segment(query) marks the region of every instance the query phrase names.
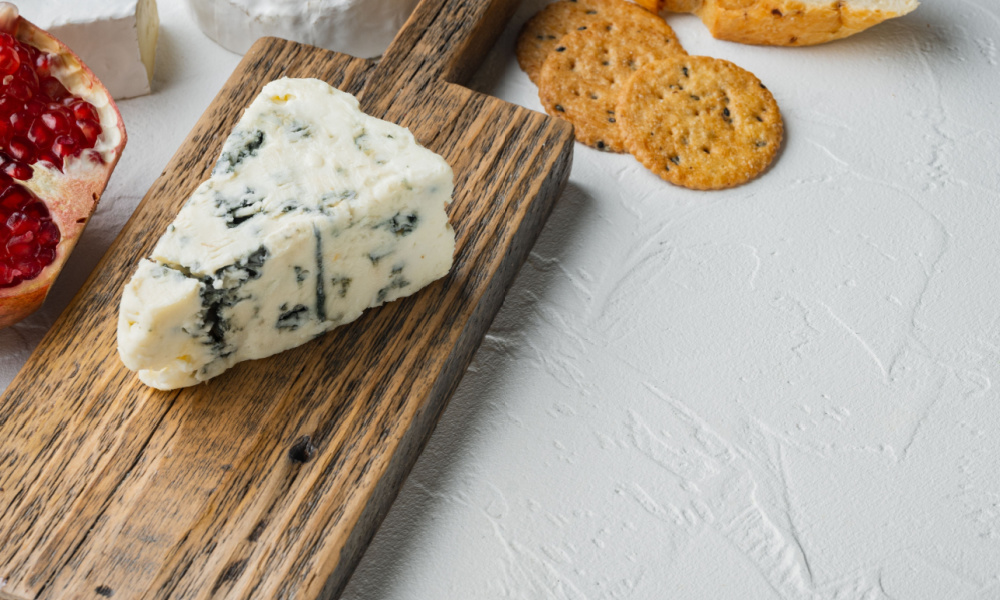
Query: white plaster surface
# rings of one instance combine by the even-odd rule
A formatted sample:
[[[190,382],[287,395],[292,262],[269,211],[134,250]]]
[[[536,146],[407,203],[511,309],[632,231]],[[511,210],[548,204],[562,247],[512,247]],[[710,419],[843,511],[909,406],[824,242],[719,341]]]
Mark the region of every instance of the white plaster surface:
[[[749,47],[713,40],[693,16],[673,16],[669,21],[690,53],[725,57],[756,73],[776,96],[785,116],[785,149],[764,177],[734,190],[707,193],[683,190],[662,182],[632,159],[577,147],[570,183],[422,457],[344,594],[350,600],[473,598],[584,599],[1000,600],[1000,402],[991,382],[1000,375],[1000,8],[996,0],[926,0],[914,14],[828,46],[799,49]],[[163,27],[153,95],[120,103],[131,141],[96,215],[43,312],[0,334],[0,387],[5,387],[82,281],[239,60],[203,37],[178,0],[160,2]],[[511,51],[517,30],[545,1],[526,0],[474,85],[509,101],[540,110],[535,88],[517,67]]]

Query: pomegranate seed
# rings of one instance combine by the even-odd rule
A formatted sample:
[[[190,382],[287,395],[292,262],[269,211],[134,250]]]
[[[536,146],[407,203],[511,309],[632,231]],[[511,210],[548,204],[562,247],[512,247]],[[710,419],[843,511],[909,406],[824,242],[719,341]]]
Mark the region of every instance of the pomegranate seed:
[[[64,163],[62,159],[51,152],[47,150],[40,150],[37,155],[36,160],[39,162],[45,162],[60,170],[62,169]]]
[[[3,196],[0,196],[0,215],[4,216],[4,222],[11,213],[17,211],[27,204],[31,199],[30,193],[18,185],[9,188]]]
[[[39,83],[39,89],[42,95],[51,99],[60,99],[70,95],[67,89],[55,78],[50,76],[45,76]]]
[[[26,244],[25,247],[28,253],[22,257],[19,261],[15,262],[15,266],[20,272],[22,279],[34,279],[40,272],[44,265],[40,264],[33,255],[33,248]]]
[[[25,234],[12,236],[6,246],[7,253],[15,263],[15,268],[22,269],[16,263],[30,257],[35,254],[34,236],[30,231]]]
[[[19,137],[15,137],[8,143],[8,150],[11,157],[21,162],[29,163],[33,162],[33,151],[29,141]]]
[[[75,118],[79,120],[88,119],[97,122],[99,119],[96,111],[92,105],[85,101],[81,100],[71,105],[71,109]]]
[[[63,114],[51,110],[41,115],[41,118],[46,127],[57,134],[64,134],[70,130],[69,122]]]
[[[35,239],[35,233],[29,230],[17,235],[12,236],[7,244],[8,250],[13,256],[24,257],[29,256],[34,253],[30,245]]]
[[[47,207],[44,203],[37,201],[34,202],[31,202],[24,206],[21,212],[26,215],[35,222],[40,223],[42,220],[51,217]],[[37,228],[34,230],[37,232]]]
[[[55,142],[53,145],[52,149],[55,154],[63,158],[71,155],[78,149],[77,142],[71,136],[63,135],[56,138]]]
[[[15,277],[13,269],[8,266],[4,264],[0,263],[0,287],[8,287],[12,285],[18,283],[14,281]]]
[[[43,121],[39,118],[34,121],[28,131],[28,139],[37,146],[43,146],[51,142],[53,138],[53,132],[44,125]]]
[[[26,134],[32,120],[32,116],[24,110],[20,112],[15,113],[10,116],[9,121],[15,134]]]
[[[44,111],[46,107],[46,103],[42,101],[37,98],[34,98],[26,103],[24,111],[31,116],[36,117],[40,115]]]
[[[19,58],[22,63],[32,63],[32,55],[27,46],[18,42],[16,40],[13,46]]]
[[[77,128],[82,134],[86,143],[82,144],[85,148],[90,148],[94,146],[102,130],[99,124],[93,121],[84,119],[86,120],[78,120],[76,123]]]
[[[15,51],[11,48],[7,46],[0,47],[0,76],[5,76],[10,75],[16,72],[20,66],[20,60]]]
[[[56,254],[55,243],[51,246],[42,248],[37,252],[36,257],[37,261],[42,265],[46,265],[50,264],[54,261]]]
[[[38,243],[43,246],[50,246],[54,247],[60,239],[60,233],[58,227],[50,221],[46,221],[41,227],[37,237]]]
[[[3,96],[0,100],[0,113],[4,118],[8,118],[14,113],[23,109],[24,103],[16,100],[7,96]]]
[[[6,94],[11,97],[24,102],[28,100],[33,96],[33,92],[25,82],[15,79],[8,84],[6,90]]]
[[[50,75],[53,64],[54,55],[49,54],[39,54],[35,60],[35,71],[42,77],[46,77]]]
[[[22,163],[13,162],[3,166],[3,173],[11,178],[23,181],[27,181],[33,177],[33,170],[28,166]]]
[[[6,222],[6,226],[10,229],[12,236],[19,236],[26,232],[30,231],[31,227],[31,220],[29,216],[22,212],[18,211],[10,215]]]
[[[15,78],[25,83],[30,88],[37,89],[38,83],[38,75],[32,67],[33,61],[30,55],[26,60],[22,59],[22,63],[15,74]]]

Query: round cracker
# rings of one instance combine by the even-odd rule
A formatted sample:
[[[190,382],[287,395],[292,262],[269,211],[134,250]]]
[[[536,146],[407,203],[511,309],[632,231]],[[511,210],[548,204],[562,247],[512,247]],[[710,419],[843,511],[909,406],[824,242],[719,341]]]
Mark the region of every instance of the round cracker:
[[[520,66],[534,83],[538,84],[540,71],[545,60],[559,44],[562,37],[572,32],[585,30],[594,25],[610,21],[616,23],[623,29],[638,27],[663,32],[673,44],[680,45],[673,31],[662,18],[635,4],[622,0],[562,0],[550,4],[525,23],[519,35],[516,46],[516,55]]]
[[[636,27],[623,27],[616,23],[606,22],[583,31],[573,32],[563,37],[559,45],[544,63],[539,78],[539,95],[542,105],[549,114],[568,120],[574,124],[576,140],[598,149],[619,152],[625,152],[624,138],[617,125],[616,108],[619,91],[636,70],[649,63],[673,56],[684,50],[660,30],[653,30]]]
[[[703,56],[681,56],[650,64],[638,70],[622,89],[617,108],[619,124],[629,151],[645,166],[670,183],[694,189],[720,189],[736,186],[752,179],[766,169],[776,155],[783,137],[783,124],[778,106],[772,94],[753,74],[727,61]]]

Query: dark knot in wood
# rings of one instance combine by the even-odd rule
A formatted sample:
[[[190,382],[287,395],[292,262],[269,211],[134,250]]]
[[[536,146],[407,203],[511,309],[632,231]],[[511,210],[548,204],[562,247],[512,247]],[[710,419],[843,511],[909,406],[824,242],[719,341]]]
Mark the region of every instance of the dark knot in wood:
[[[301,436],[289,450],[289,457],[292,461],[300,463],[307,463],[314,459],[318,448],[312,442],[310,436]]]

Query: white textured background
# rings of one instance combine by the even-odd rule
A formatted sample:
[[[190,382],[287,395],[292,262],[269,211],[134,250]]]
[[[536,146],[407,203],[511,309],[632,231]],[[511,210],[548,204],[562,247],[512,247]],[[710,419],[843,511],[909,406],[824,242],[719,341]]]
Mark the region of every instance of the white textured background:
[[[735,190],[705,193],[682,190],[661,182],[632,159],[577,147],[571,181],[453,401],[344,595],[349,600],[473,598],[584,599],[757,599],[1000,600],[1000,403],[992,384],[1000,368],[1000,3],[995,0],[925,0],[918,12],[843,41],[804,50],[748,47],[713,40],[693,16],[668,19],[689,52],[727,58],[756,73],[776,96],[786,121],[785,149],[765,177]],[[44,311],[0,336],[0,386],[5,386],[91,268],[239,60],[200,35],[178,0],[160,0],[163,25],[155,95],[120,103],[131,141],[100,208]],[[537,110],[536,89],[517,68],[512,49],[517,30],[545,1],[526,0],[475,83],[477,88]]]

